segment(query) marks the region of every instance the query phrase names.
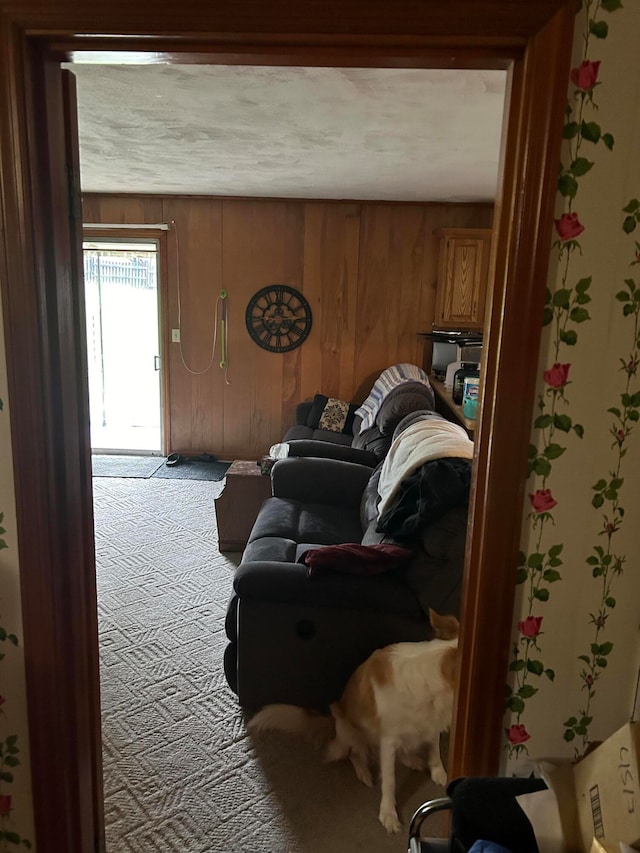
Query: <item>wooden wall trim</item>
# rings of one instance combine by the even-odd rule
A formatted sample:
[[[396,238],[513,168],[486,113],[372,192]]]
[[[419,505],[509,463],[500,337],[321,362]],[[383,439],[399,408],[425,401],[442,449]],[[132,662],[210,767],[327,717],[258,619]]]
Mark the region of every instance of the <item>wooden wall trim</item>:
[[[389,44],[410,64],[406,47],[429,62],[428,46],[448,45],[460,65],[484,62],[491,68],[515,59],[508,152],[505,157],[504,189],[494,264],[499,284],[493,306],[474,497],[477,514],[472,525],[463,619],[463,680],[452,738],[454,772],[491,773],[497,770],[515,570],[515,544],[520,527],[524,479],[514,482],[512,473],[525,463],[537,359],[522,359],[523,341],[536,353],[549,250],[550,224],[575,5],[571,0],[463,0],[386,3],[336,0],[300,4],[285,0],[270,5],[226,0],[204,6],[194,0],[158,3],[153,16],[126,0],[97,5],[86,0],[0,0],[0,131],[2,270],[23,597],[34,798],[39,853],[92,853],[103,829],[94,798],[96,789],[95,756],[91,731],[98,723],[92,689],[84,677],[74,686],[70,673],[86,673],[86,655],[97,655],[87,620],[90,600],[76,580],[69,598],[66,575],[55,575],[75,549],[74,532],[87,532],[91,514],[84,463],[73,456],[87,451],[79,432],[60,430],[60,414],[47,395],[56,386],[70,349],[52,332],[69,291],[68,266],[52,235],[51,222],[68,214],[62,194],[50,202],[48,223],[33,231],[35,204],[59,175],[46,159],[38,172],[30,158],[35,141],[26,131],[35,114],[27,99],[26,78],[43,70],[31,48],[36,40],[44,46],[55,40],[81,45],[70,33],[113,33],[104,46],[131,46],[118,40],[117,33],[181,33],[208,49],[208,41],[227,42],[229,54],[269,58],[306,55],[308,63],[332,61],[331,44],[354,49],[366,41]],[[73,708],[72,720],[83,723],[72,733],[59,714],[64,707]],[[42,140],[59,116],[40,115]],[[73,408],[75,373],[64,390]],[[94,771],[90,791],[78,784]],[[61,634],[59,605],[68,621]],[[521,322],[510,331],[511,310]]]
[[[4,309],[8,312],[8,365],[23,615],[23,629],[36,838],[64,838],[66,850],[92,850],[103,820],[97,619],[94,558],[85,337],[76,333],[84,326],[84,306],[79,285],[80,217],[79,172],[74,122],[77,112],[71,74],[64,79],[58,63],[34,62],[28,80],[12,74],[8,83],[13,89],[9,104],[31,106],[28,114],[20,110],[9,133],[3,120],[2,170],[4,191],[26,203],[17,216],[7,216],[4,222],[9,250],[5,249],[7,279],[3,280]],[[8,161],[5,139],[23,154]],[[74,174],[77,206],[68,207]],[[61,208],[68,213],[63,218],[55,215]],[[18,54],[20,44],[11,45]]]
[[[162,444],[161,451],[166,457],[169,453],[171,430],[171,415],[169,402],[171,398],[171,378],[169,368],[169,349],[171,337],[169,310],[169,292],[168,237],[166,232],[161,232],[159,236],[159,265],[160,275],[159,308],[160,318],[159,341],[159,352],[162,368],[162,380],[161,397],[163,410],[161,414],[163,427],[162,432]]]
[[[2,6],[10,17],[21,29],[59,39],[70,33],[82,33],[82,43],[91,34],[105,36],[100,40],[105,46],[111,41],[119,43],[118,34],[150,36],[157,40],[171,35],[172,50],[176,52],[187,46],[191,52],[196,45],[208,46],[208,42],[253,49],[262,54],[281,49],[285,56],[298,46],[324,45],[335,50],[354,41],[377,44],[399,42],[410,47],[424,40],[466,47],[470,51],[493,45],[506,51],[515,44],[522,46],[544,26],[562,4],[561,0],[532,0],[517,2],[505,0],[450,0],[446,5],[438,0],[396,0],[391,6],[383,0],[352,0],[346,3],[341,0],[307,0],[303,7],[295,0],[276,0],[266,5],[258,0],[246,0],[242,5],[229,0],[212,5],[196,0],[183,0],[178,7],[170,2],[158,2],[151,21],[145,9],[133,8],[127,0],[112,0],[108,5],[66,0],[43,4],[40,0],[3,0]],[[129,38],[116,49],[128,49]]]
[[[515,592],[515,569],[520,540],[526,469],[542,325],[541,321],[550,248],[550,227],[555,197],[555,181],[537,181],[535,176],[551,175],[559,160],[561,131],[573,33],[573,14],[567,6],[530,42],[524,61],[514,63],[510,89],[511,103],[519,105],[508,114],[501,192],[496,211],[492,262],[494,283],[483,377],[482,417],[476,439],[476,455],[462,607],[465,624],[460,643],[462,664],[452,736],[451,774],[479,775],[498,771],[504,700]]]
[[[267,203],[273,202],[334,205],[350,205],[373,204],[380,206],[412,206],[449,207],[453,204],[460,208],[479,208],[484,207],[493,210],[494,201],[460,202],[434,201],[358,199],[343,198],[337,199],[330,199],[305,197],[267,196],[269,197],[223,195],[225,196],[176,193],[171,195],[170,199],[199,200],[205,198],[212,200],[225,201],[247,201],[258,204],[262,202]],[[88,210],[93,211],[92,202],[97,203],[101,198],[120,199],[124,201],[145,199],[156,200],[167,197],[160,194],[130,193],[104,193],[90,191],[83,193],[83,197],[89,205]],[[100,221],[90,217],[87,222],[97,222]]]

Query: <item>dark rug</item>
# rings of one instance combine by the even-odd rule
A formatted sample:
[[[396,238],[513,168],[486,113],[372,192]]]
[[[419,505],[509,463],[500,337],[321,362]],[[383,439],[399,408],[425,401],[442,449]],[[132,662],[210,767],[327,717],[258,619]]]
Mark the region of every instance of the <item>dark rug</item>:
[[[120,477],[149,478],[157,468],[164,465],[164,457],[95,454],[92,457],[92,472],[94,477]]]
[[[165,457],[94,454],[92,458],[92,472],[94,477],[151,478],[218,481],[222,480],[231,464],[230,462],[208,461],[183,457],[178,465],[167,466]]]
[[[222,480],[231,464],[230,462],[210,461],[202,461],[197,459],[183,458],[179,464],[171,466],[167,466],[164,459],[161,465],[150,475],[154,478],[198,480],[218,481]]]

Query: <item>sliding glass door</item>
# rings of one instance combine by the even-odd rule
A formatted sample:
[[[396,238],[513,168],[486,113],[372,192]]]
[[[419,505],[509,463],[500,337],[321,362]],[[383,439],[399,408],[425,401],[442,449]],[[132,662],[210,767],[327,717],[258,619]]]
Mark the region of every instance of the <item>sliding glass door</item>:
[[[117,238],[106,240],[85,240],[83,245],[86,307],[91,439],[92,451],[109,453],[128,452],[159,454],[162,448],[161,373],[159,340],[158,259],[158,242],[153,239],[130,240]]]

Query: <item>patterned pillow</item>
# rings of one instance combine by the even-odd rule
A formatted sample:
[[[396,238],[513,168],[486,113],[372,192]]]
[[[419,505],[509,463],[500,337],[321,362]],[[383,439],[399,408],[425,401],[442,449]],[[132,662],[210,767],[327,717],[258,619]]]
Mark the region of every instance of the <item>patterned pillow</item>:
[[[351,433],[354,419],[356,406],[338,399],[316,394],[313,401],[307,420],[307,426],[316,429],[320,429],[340,433]]]

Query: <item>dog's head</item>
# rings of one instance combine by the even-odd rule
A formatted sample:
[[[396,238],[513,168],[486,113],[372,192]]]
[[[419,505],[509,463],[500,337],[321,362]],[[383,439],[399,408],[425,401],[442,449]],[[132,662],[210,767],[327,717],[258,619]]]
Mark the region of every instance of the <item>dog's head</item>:
[[[430,622],[436,638],[444,640],[452,640],[458,638],[459,634],[459,621],[454,615],[446,615],[442,616],[432,609],[429,609],[429,614]]]

